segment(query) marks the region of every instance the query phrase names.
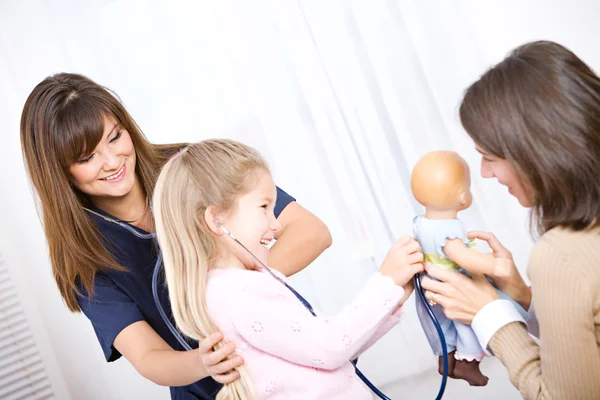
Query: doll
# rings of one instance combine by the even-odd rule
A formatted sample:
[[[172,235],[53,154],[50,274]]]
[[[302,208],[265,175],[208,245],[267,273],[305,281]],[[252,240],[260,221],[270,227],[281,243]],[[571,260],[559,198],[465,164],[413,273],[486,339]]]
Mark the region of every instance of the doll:
[[[434,151],[423,156],[414,167],[411,177],[411,189],[416,200],[425,207],[425,213],[415,218],[414,231],[415,237],[422,247],[425,262],[429,262],[437,267],[466,274],[473,273],[491,274],[496,269],[494,258],[488,254],[484,254],[470,248],[470,244],[465,226],[457,217],[458,212],[469,208],[472,202],[472,195],[470,189],[470,170],[465,160],[455,152],[447,151]],[[485,354],[470,326],[447,318],[438,304],[430,303],[432,309],[442,328],[446,339],[448,355],[448,376],[452,378],[463,379],[473,386],[485,386],[489,379],[480,372],[479,364]],[[417,314],[434,353],[439,356],[439,372],[442,373],[443,358],[441,344],[436,330],[425,310],[424,305],[417,301]]]

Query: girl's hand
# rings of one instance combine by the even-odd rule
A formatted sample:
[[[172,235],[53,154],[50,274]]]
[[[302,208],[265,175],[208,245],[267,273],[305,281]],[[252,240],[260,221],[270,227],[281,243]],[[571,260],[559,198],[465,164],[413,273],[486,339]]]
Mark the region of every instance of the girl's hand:
[[[224,338],[220,331],[212,334],[200,342],[198,350],[200,354],[201,362],[210,376],[219,383],[224,384],[232,382],[239,378],[239,374],[235,368],[243,364],[243,358],[234,354],[235,348],[235,343],[228,343],[216,351],[212,349]]]
[[[421,253],[419,244],[415,239],[409,236],[403,236],[398,241],[393,244],[381,266],[379,272],[383,275],[391,277],[398,286],[406,286],[411,280],[414,275],[423,271],[423,254]]]

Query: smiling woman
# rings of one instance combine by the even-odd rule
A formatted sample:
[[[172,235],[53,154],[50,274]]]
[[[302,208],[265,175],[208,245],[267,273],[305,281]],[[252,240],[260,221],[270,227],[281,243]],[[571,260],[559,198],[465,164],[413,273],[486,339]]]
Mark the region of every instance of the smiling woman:
[[[75,312],[82,311],[92,324],[107,361],[113,361],[124,355],[144,377],[160,385],[171,386],[172,399],[213,399],[221,384],[231,382],[240,376],[234,369],[244,361],[233,354],[235,347],[228,343],[217,352],[212,350],[222,337],[217,333],[199,343],[199,351],[184,351],[161,317],[152,296],[152,268],[157,262],[156,242],[135,236],[121,227],[124,223],[144,233],[154,232],[154,220],[148,201],[152,196],[159,171],[169,158],[183,148],[185,144],[156,145],[149,142],[115,95],[82,75],[62,73],[47,78],[36,86],[26,101],[21,118],[21,145],[28,172],[41,205],[44,228],[54,275],[59,290],[68,308]],[[296,203],[291,196],[277,187],[277,199],[272,206],[281,228],[274,235],[277,240],[268,255],[269,263],[289,275],[301,270],[316,258],[332,242],[328,229],[319,219]],[[158,292],[158,297],[168,316],[171,310],[167,290]]]
[[[480,173],[483,178],[496,178],[499,183],[507,187],[510,194],[516,197],[520,204],[524,207],[530,207],[532,202],[521,177],[510,161],[507,160],[494,155],[484,150],[477,145],[476,144],[476,149],[482,156]]]
[[[511,271],[503,276],[491,276],[498,287],[520,303],[539,324],[539,345],[530,337],[524,323],[512,304],[498,298],[488,281],[482,276],[470,278],[430,268],[426,270],[439,281],[424,278],[423,285],[428,291],[426,295],[442,306],[447,317],[471,324],[482,346],[491,350],[507,367],[512,382],[526,399],[598,399],[600,391],[600,270],[600,178],[600,78],[570,50],[554,42],[534,42],[520,46],[468,88],[460,108],[460,120],[483,156],[481,173],[484,178],[497,178],[524,207],[531,207],[531,222],[541,236],[533,249],[527,270],[532,286],[528,289],[517,271],[510,252],[490,233],[473,232],[468,236],[488,241],[497,264],[504,264]]]
[[[140,216],[134,201],[144,198],[140,181],[135,179],[136,156],[132,140],[128,131],[117,123],[114,117],[104,115],[102,123],[104,128],[102,136],[89,155],[83,152],[69,168],[73,185],[80,191],[87,194],[92,202],[98,207],[119,218],[130,223],[137,222],[145,216],[148,210],[148,199],[144,200],[144,211]],[[125,202],[129,203],[131,207],[111,206],[115,198],[119,198],[119,203]]]

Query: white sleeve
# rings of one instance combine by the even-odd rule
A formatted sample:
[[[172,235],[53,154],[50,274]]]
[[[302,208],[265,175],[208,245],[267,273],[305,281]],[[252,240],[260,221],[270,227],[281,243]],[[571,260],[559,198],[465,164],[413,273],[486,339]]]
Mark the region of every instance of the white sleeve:
[[[509,300],[499,299],[489,303],[480,310],[475,316],[471,324],[471,326],[476,335],[481,346],[489,355],[488,346],[489,342],[496,332],[506,325],[513,322],[521,322],[527,324],[515,307]]]

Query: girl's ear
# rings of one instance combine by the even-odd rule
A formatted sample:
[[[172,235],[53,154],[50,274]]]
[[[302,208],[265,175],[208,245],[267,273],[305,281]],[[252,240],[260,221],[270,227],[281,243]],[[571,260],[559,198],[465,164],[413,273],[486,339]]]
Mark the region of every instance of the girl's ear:
[[[224,232],[219,225],[222,224],[224,220],[222,215],[212,206],[210,206],[205,210],[204,217],[204,221],[210,231],[214,233],[215,235],[220,236],[224,234]]]

